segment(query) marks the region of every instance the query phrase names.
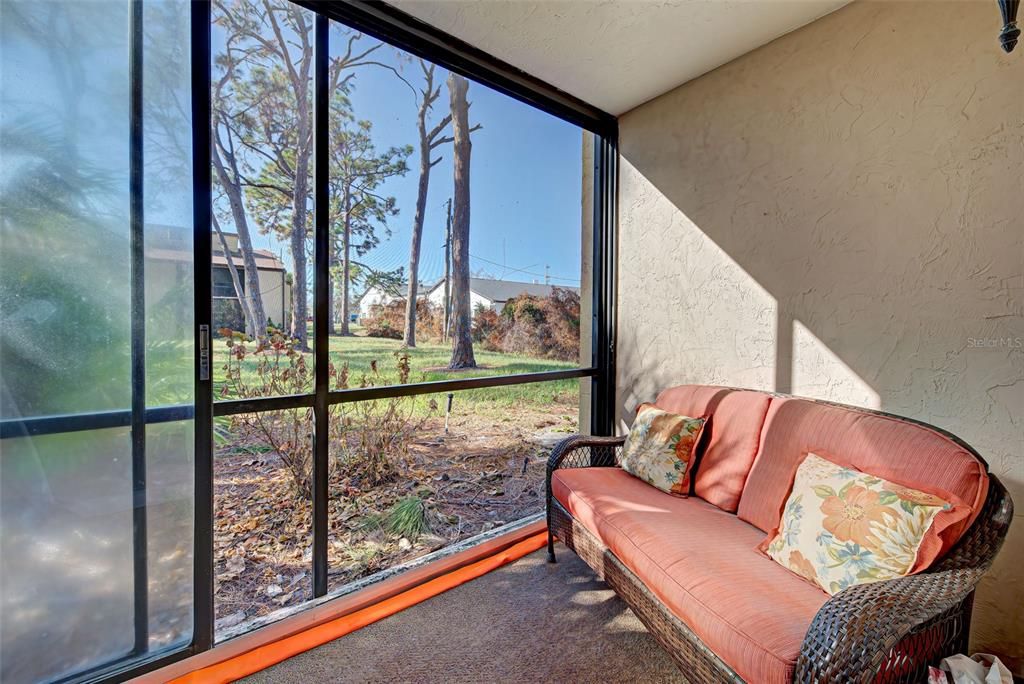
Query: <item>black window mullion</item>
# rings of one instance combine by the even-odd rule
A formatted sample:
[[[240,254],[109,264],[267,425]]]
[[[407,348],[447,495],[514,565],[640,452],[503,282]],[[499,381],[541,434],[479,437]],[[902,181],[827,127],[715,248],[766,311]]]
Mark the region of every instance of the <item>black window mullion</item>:
[[[484,388],[544,382],[586,377],[595,377],[600,374],[597,368],[577,368],[563,370],[507,375],[488,376],[456,380],[432,381],[402,385],[388,385],[332,391],[328,393],[328,403],[332,405],[342,403],[408,396],[442,393]]]
[[[211,216],[212,208],[211,143],[211,6],[209,0],[193,0],[190,7],[193,195],[194,307],[194,367],[195,389],[194,427],[195,435],[194,509],[195,523],[194,531],[193,606],[194,611],[192,652],[200,652],[212,648],[214,642],[213,481],[213,389],[211,369],[210,331],[212,315],[212,255]]]
[[[603,136],[595,136],[593,172],[594,176],[593,227],[593,310],[592,323],[593,363],[598,372],[593,378],[591,404],[591,433],[598,435],[611,435],[614,429],[615,375],[615,289],[617,189],[617,142],[613,132]]]
[[[149,628],[148,585],[147,483],[146,468],[145,285],[145,259],[143,113],[143,0],[131,0],[130,21],[129,186],[130,251],[130,331],[132,512],[134,655],[148,651]]]
[[[313,596],[320,597],[327,593],[328,568],[327,549],[328,512],[328,417],[329,349],[328,323],[331,313],[329,305],[330,274],[329,171],[329,38],[329,19],[318,12],[315,18],[314,82],[314,241],[314,388],[313,529],[313,550],[312,554]]]

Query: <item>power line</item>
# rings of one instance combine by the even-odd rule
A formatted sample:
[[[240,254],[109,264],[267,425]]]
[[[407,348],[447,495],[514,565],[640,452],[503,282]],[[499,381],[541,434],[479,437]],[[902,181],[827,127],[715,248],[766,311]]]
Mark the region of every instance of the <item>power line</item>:
[[[548,279],[564,281],[578,284],[581,278],[570,278],[539,273],[523,269],[512,268],[504,264],[480,257],[470,253],[470,257],[493,265],[501,267],[506,270],[513,273],[520,273]]]

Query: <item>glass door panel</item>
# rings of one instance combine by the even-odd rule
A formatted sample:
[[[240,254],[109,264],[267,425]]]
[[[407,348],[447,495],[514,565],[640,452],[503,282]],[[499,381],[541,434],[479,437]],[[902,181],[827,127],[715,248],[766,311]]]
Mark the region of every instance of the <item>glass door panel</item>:
[[[189,3],[183,0],[11,2],[0,3],[0,158],[0,424],[0,678],[5,682],[35,682],[97,673],[189,645],[193,632],[194,431],[192,190]]]

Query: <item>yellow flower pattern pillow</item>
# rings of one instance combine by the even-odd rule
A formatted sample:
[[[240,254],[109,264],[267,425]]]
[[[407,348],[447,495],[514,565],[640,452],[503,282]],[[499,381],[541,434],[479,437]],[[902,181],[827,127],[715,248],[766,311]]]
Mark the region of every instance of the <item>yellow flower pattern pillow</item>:
[[[686,496],[689,491],[689,472],[696,445],[706,418],[692,418],[664,411],[649,404],[642,404],[624,444],[621,465],[625,471],[668,493]]]
[[[770,534],[760,547],[775,561],[833,595],[852,585],[895,578],[912,574],[919,550],[937,514],[950,508],[950,504],[937,496],[899,485],[835,463],[809,452],[798,469],[777,530]]]

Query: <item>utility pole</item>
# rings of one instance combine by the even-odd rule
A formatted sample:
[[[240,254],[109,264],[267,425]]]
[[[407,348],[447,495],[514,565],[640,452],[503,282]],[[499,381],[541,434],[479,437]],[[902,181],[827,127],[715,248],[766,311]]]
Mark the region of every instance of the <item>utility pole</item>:
[[[452,200],[450,197],[447,201],[446,238],[444,247],[445,261],[444,290],[444,323],[443,327],[444,341],[447,343],[450,326],[451,303],[450,290],[451,264],[452,212]]]
[[[550,285],[549,265],[545,264],[545,285]]]

